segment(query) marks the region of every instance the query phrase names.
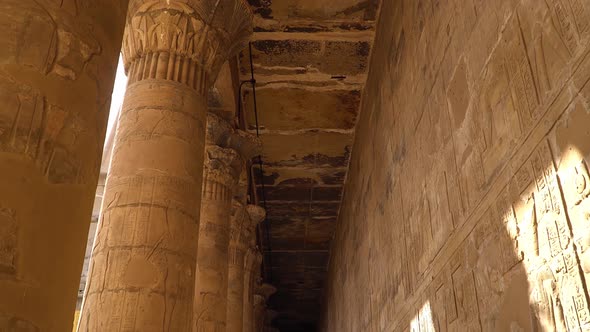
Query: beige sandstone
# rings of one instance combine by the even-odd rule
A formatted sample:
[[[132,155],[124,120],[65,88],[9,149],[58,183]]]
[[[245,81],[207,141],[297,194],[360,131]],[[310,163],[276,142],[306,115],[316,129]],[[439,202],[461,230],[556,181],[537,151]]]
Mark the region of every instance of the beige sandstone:
[[[245,284],[247,278],[246,273],[250,272],[246,267],[246,255],[248,251],[252,249],[252,243],[255,239],[255,232],[258,225],[265,217],[265,212],[263,208],[253,205],[249,205],[245,207],[240,203],[234,204],[234,213],[232,220],[230,235],[228,284],[227,323],[227,331],[238,332],[243,331],[244,327],[244,321],[251,321],[250,317],[246,319],[244,315],[252,315],[251,310],[244,310],[244,306],[251,306],[251,304],[245,301]]]
[[[86,240],[99,171],[111,93],[128,1],[109,0],[86,2],[82,5],[73,0],[58,1],[42,0],[2,0],[0,6],[0,173],[0,331],[71,331]]]
[[[191,331],[195,280],[195,274],[205,139],[208,88],[215,79],[218,71],[227,58],[243,47],[250,30],[249,11],[241,1],[147,1],[137,0],[130,3],[123,46],[123,54],[129,82],[119,121],[111,166],[107,180],[100,223],[93,251],[88,283],[79,327],[79,331],[150,331],[154,330],[177,331]]]
[[[590,2],[573,0],[499,0],[395,1],[383,1],[351,160],[351,164],[330,261],[322,331],[590,331],[588,242],[590,206],[588,177],[590,109],[590,61]]]
[[[3,0],[0,9],[0,184],[0,331],[70,331],[98,174],[116,57],[121,41],[129,83],[114,145],[80,322],[79,331],[278,331],[590,331],[590,172],[590,3],[580,0],[390,0],[354,0],[275,0],[251,1],[231,0],[137,0],[127,1],[43,0]],[[258,120],[253,113],[254,99],[250,83],[236,99],[239,82],[250,78],[249,52],[245,43],[252,32],[251,10],[255,14],[252,53],[258,91]],[[212,87],[223,63],[232,58],[221,80]],[[262,153],[265,174],[250,159]],[[264,199],[268,212],[250,204]],[[258,123],[261,140],[252,137]]]
[[[193,331],[224,331],[228,328],[227,323],[228,317],[228,282],[230,259],[236,259],[235,254],[230,243],[232,238],[236,238],[235,233],[240,232],[243,214],[232,208],[232,200],[234,196],[239,195],[238,184],[243,165],[260,151],[260,142],[252,136],[241,131],[233,129],[229,123],[215,114],[209,114],[207,121],[207,153],[204,173],[203,196],[201,204],[201,221],[199,233],[195,293],[194,298]],[[239,215],[232,217],[232,210]]]

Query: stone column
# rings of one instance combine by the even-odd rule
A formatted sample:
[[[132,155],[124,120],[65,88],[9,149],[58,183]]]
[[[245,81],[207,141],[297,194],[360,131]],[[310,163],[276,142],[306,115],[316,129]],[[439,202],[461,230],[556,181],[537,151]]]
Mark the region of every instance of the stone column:
[[[265,216],[265,212],[263,208],[253,205],[248,205],[245,209],[242,203],[234,202],[234,214],[232,218],[230,237],[229,253],[230,257],[229,263],[228,284],[227,328],[228,332],[241,332],[243,328],[244,282],[245,275],[244,262],[246,251],[251,243],[252,238],[254,237],[256,225],[263,220]]]
[[[242,48],[251,31],[251,15],[247,6],[239,0],[131,0],[123,44],[123,54],[129,81],[124,103],[120,116],[110,171],[107,180],[100,223],[94,247],[79,331],[189,331],[191,327],[194,297],[195,273],[203,168],[207,106],[207,91],[225,60]]]
[[[262,260],[262,255],[255,244],[256,238],[254,228],[254,233],[252,236],[250,247],[246,253],[245,262],[244,296],[243,305],[243,332],[254,332],[254,287],[258,285]]]
[[[67,331],[72,329],[85,246],[99,171],[110,101],[127,8],[127,0],[86,1],[83,6],[74,1],[24,0],[1,0],[0,5],[0,275],[0,331]]]
[[[231,165],[240,162],[238,154],[235,150],[220,147],[212,144],[207,148],[210,156],[205,171],[205,179],[203,189],[203,197],[201,209],[201,222],[199,236],[196,274],[195,301],[193,323],[194,331],[207,332],[226,331],[226,315],[227,293],[229,231],[233,190],[237,182],[237,171]]]
[[[277,290],[275,287],[269,284],[261,284],[258,288],[254,297],[254,331],[263,331],[265,324],[265,320],[267,308],[266,302],[267,302],[271,295],[273,295]]]
[[[201,220],[196,275],[195,300],[193,323],[194,331],[225,331],[227,327],[227,301],[230,228],[232,208],[232,199],[235,195],[240,172],[246,160],[260,153],[260,142],[247,133],[233,129],[229,123],[214,114],[209,114],[207,120],[207,139],[210,163],[207,163],[204,176],[206,180],[203,187],[203,198],[201,206]]]

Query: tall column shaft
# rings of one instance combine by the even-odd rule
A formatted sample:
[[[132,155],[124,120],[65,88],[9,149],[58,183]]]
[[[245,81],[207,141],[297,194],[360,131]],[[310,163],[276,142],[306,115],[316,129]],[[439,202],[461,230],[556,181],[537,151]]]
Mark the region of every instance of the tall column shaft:
[[[101,217],[91,263],[87,288],[79,327],[79,331],[190,331],[192,323],[202,181],[207,107],[206,92],[216,76],[220,66],[248,33],[251,19],[243,4],[235,0],[173,0],[163,1],[131,0],[123,45],[123,52],[129,83],[118,127],[110,170],[107,179]]]
[[[228,265],[229,228],[233,192],[233,188],[236,184],[237,178],[231,166],[239,157],[234,150],[221,148],[216,146],[208,146],[210,157],[204,172],[205,180],[203,188],[203,197],[201,205],[201,222],[199,234],[199,243],[196,276],[195,300],[193,330],[201,332],[226,331],[226,317],[227,295]]]
[[[244,260],[246,245],[244,238],[244,228],[248,227],[249,219],[244,207],[241,203],[235,202],[231,224],[229,250],[228,282],[227,307],[227,332],[239,332],[242,330],[243,314],[244,268]]]
[[[110,100],[127,7],[126,0],[87,1],[81,6],[77,1],[21,0],[1,0],[0,6],[0,151],[0,331],[69,331],[72,327],[87,235],[98,177]]]
[[[143,80],[129,85],[120,117],[109,175],[106,186],[100,223],[92,256],[92,263],[80,327],[81,331],[153,330],[156,326],[175,331],[186,331],[188,327],[185,317],[192,309],[199,215],[200,190],[202,178],[204,122],[198,111],[205,107],[204,98],[187,87],[175,82],[159,80]]]
[[[230,258],[228,292],[228,331],[233,332],[239,332],[244,330],[244,321],[252,321],[244,316],[250,314],[244,311],[245,303],[244,293],[248,290],[245,287],[245,280],[250,278],[245,275],[251,268],[252,257],[248,255],[249,261],[246,262],[246,253],[255,246],[255,232],[256,226],[265,218],[265,209],[254,205],[249,205],[245,207],[240,203],[236,202],[234,206],[234,215],[232,219],[232,234],[230,242]]]
[[[260,265],[262,261],[262,256],[256,248],[252,247],[248,249],[245,257],[244,286],[243,311],[243,323],[242,332],[254,332],[254,287],[258,284],[258,280],[260,276]]]

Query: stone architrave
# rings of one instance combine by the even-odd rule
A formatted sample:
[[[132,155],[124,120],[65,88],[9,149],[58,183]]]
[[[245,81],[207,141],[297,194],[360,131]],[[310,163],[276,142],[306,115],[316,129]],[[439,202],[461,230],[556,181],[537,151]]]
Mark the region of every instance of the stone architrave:
[[[85,1],[83,6],[72,0],[59,1],[37,0],[1,0],[0,6],[0,151],[0,331],[71,331],[77,298],[80,276],[100,165],[112,90],[127,8],[127,0]]]
[[[244,314],[244,302],[245,258],[246,253],[255,235],[256,226],[265,218],[265,210],[259,206],[253,205],[249,205],[244,208],[243,204],[236,202],[234,204],[234,214],[232,217],[232,225],[230,235],[230,243],[229,250],[230,256],[228,278],[228,295],[227,318],[227,332],[239,332],[243,330]]]
[[[111,165],[107,180],[100,223],[93,251],[87,288],[81,316],[80,331],[191,331],[204,159],[207,93],[222,64],[244,46],[251,32],[251,14],[247,5],[240,0],[131,0],[123,43],[123,56],[129,81],[124,103],[120,116]]]

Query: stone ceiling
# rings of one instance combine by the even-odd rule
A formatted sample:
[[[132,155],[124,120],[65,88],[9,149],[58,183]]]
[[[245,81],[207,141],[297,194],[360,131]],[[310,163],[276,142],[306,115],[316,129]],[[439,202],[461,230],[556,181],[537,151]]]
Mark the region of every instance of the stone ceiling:
[[[259,168],[253,167],[260,200],[264,183],[268,217],[262,229],[269,229],[268,239],[263,238],[265,257],[264,274],[279,291],[269,299],[269,308],[278,312],[272,324],[282,331],[314,331],[319,317],[324,281],[326,275],[330,244],[335,229],[361,97],[361,92],[366,76],[368,59],[373,39],[379,0],[248,0],[255,13],[255,31],[252,48],[260,129],[263,144],[264,177],[260,176]],[[246,85],[243,91],[247,128],[254,132],[255,126],[252,90]],[[240,56],[240,69],[242,81],[250,78],[249,54],[247,48]]]

